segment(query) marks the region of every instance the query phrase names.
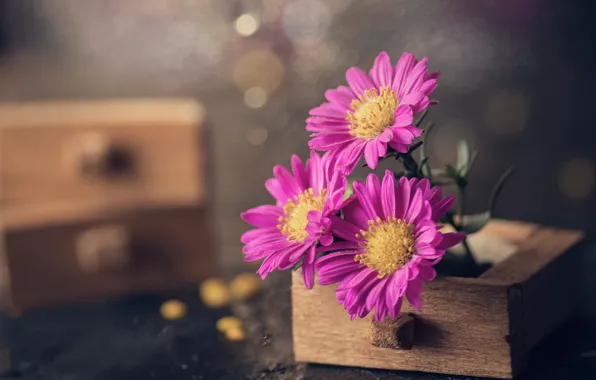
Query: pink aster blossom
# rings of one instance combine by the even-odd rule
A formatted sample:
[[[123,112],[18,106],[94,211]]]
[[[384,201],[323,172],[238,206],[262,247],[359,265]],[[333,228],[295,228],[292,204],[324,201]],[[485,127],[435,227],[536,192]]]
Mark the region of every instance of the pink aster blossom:
[[[437,224],[440,218],[453,206],[455,198],[451,196],[442,198],[441,187],[430,187],[428,179],[400,179],[396,188],[393,173],[387,171],[381,183],[376,175],[370,173],[365,183],[354,182],[355,201],[348,203],[343,209],[344,219],[332,216],[332,230],[335,235],[344,240],[325,247],[326,251],[336,251],[318,259],[316,265],[321,285],[339,283],[336,294],[339,303],[344,305],[352,319],[367,316],[374,308],[376,321],[383,321],[387,315],[395,319],[400,313],[404,295],[410,304],[419,309],[421,305],[421,294],[424,281],[432,281],[436,275],[433,265],[440,261],[446,249],[455,245],[463,239],[464,235],[459,233],[441,233]]]
[[[341,156],[341,160],[346,163],[348,169],[352,170],[363,154],[367,165],[375,169],[380,158],[387,154],[388,146],[398,152],[405,153],[415,138],[420,136],[422,132],[413,123],[413,116],[427,108],[430,103],[429,96],[437,84],[438,72],[428,74],[427,58],[417,61],[413,54],[404,53],[393,68],[388,53],[382,52],[377,57],[369,74],[356,67],[350,68],[346,73],[348,87],[340,86],[334,90],[329,90],[324,94],[328,102],[311,110],[306,129],[312,133],[309,147],[314,150],[329,151]]]
[[[330,231],[331,222],[330,217],[342,207],[344,194],[346,187],[346,179],[341,170],[335,170],[338,166],[331,162],[328,155],[321,157],[312,151],[309,159],[304,163],[294,154],[291,159],[292,174],[283,166],[275,166],[273,170],[274,177],[266,181],[265,187],[276,200],[276,205],[264,205],[248,210],[240,215],[245,222],[257,227],[243,234],[241,240],[245,245],[243,249],[245,262],[250,262],[265,259],[257,273],[264,279],[269,273],[276,269],[283,270],[293,267],[301,260],[304,282],[307,288],[312,288],[314,281],[314,265],[317,246],[328,246],[334,241]]]

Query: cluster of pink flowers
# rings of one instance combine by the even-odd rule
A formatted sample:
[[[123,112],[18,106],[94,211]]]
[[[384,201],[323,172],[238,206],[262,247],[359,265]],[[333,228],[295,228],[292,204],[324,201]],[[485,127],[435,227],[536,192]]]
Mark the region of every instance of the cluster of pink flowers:
[[[266,181],[265,186],[276,201],[276,205],[265,205],[248,210],[241,215],[244,221],[256,227],[242,235],[244,261],[264,260],[258,272],[263,279],[274,270],[285,270],[301,265],[305,287],[314,287],[316,271],[321,285],[337,284],[336,297],[352,317],[364,317],[373,311],[376,321],[383,321],[386,317],[395,318],[399,315],[404,297],[416,308],[420,308],[423,282],[433,280],[436,275],[433,265],[439,262],[447,249],[459,243],[465,235],[459,233],[441,233],[439,221],[454,204],[454,196],[443,197],[441,188],[432,186],[428,180],[402,177],[396,182],[394,174],[387,170],[382,179],[371,173],[364,182],[353,182],[354,195],[344,200],[348,177],[362,156],[369,167],[375,169],[380,158],[385,157],[390,150],[404,154],[422,132],[414,123],[414,117],[432,104],[429,97],[437,84],[438,73],[428,73],[427,58],[418,61],[411,53],[404,53],[393,67],[389,57],[384,51],[377,57],[369,74],[355,67],[348,70],[345,76],[349,85],[325,92],[326,102],[311,111],[305,128],[312,133],[309,146],[312,150],[309,159],[303,162],[295,154],[291,159],[291,172],[283,166],[276,166],[273,171],[274,177]],[[327,151],[320,157],[314,150]]]

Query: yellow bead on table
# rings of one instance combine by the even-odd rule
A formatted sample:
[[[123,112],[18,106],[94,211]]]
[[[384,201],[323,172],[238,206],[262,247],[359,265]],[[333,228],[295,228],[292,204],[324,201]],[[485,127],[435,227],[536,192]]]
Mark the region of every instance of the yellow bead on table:
[[[235,329],[241,328],[242,324],[241,320],[239,318],[232,316],[227,316],[219,319],[216,323],[216,327],[220,332],[225,333],[230,330]]]
[[[244,331],[242,328],[238,327],[239,328],[233,328],[226,331],[225,334],[226,339],[230,340],[231,341],[242,341],[246,339],[246,336]]]
[[[262,280],[256,275],[252,273],[245,273],[237,276],[231,281],[230,286],[230,290],[234,299],[241,301],[249,300],[256,295],[260,291],[261,287]]]
[[[185,317],[187,314],[187,305],[179,300],[174,299],[165,302],[161,305],[160,309],[160,313],[162,317],[168,320],[176,320]]]
[[[220,308],[226,306],[230,303],[230,296],[228,288],[224,282],[220,279],[216,278],[211,278],[202,282],[199,288],[199,292],[201,299],[205,305],[211,308]]]

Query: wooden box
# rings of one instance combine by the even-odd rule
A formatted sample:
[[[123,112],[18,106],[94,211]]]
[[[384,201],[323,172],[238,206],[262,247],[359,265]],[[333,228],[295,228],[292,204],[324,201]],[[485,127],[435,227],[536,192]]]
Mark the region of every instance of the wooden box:
[[[71,301],[161,289],[197,281],[214,273],[215,263],[205,208],[205,139],[203,131],[204,112],[199,103],[189,99],[122,100],[4,103],[0,108],[0,293],[13,311],[20,312],[29,308]]]
[[[4,302],[14,313],[20,313],[28,309],[74,301],[114,296],[129,293],[161,290],[199,281],[207,277],[216,275],[216,258],[213,251],[212,239],[213,233],[209,227],[208,216],[202,207],[149,208],[141,210],[117,208],[111,211],[88,204],[69,207],[47,207],[26,212],[22,210],[5,213],[0,228],[0,284],[3,288]]]
[[[0,105],[0,205],[24,205],[28,207],[64,202],[103,201],[107,203],[142,206],[160,204],[200,204],[204,197],[204,171],[203,110],[196,101],[181,99],[155,99],[151,100],[106,100],[90,101],[7,103]]]
[[[501,378],[513,378],[523,372],[528,352],[555,328],[575,315],[579,307],[576,273],[582,232],[546,228],[518,222],[493,221],[476,237],[496,246],[514,247],[514,252],[477,278],[440,277],[424,286],[422,313],[418,313],[408,305],[403,309],[404,314],[413,315],[414,334],[411,349],[380,348],[370,343],[373,325],[370,317],[350,321],[348,314],[335,299],[335,286],[316,286],[310,291],[304,288],[300,272],[293,272],[292,298],[294,351],[296,361],[362,367],[418,371]]]

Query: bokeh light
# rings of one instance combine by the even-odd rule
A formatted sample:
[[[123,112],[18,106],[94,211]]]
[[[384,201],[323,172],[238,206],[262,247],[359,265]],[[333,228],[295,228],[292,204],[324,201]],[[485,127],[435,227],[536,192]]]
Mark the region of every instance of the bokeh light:
[[[259,146],[263,145],[266,141],[268,137],[268,132],[266,128],[262,127],[254,127],[250,129],[249,129],[246,134],[246,139],[248,143],[254,146]]]
[[[233,78],[236,85],[241,91],[246,91],[254,87],[261,87],[268,93],[274,92],[282,83],[285,71],[284,65],[280,58],[272,51],[268,49],[257,49],[247,53],[236,62],[233,69]]]
[[[244,101],[247,106],[254,109],[263,107],[266,103],[268,98],[267,93],[262,87],[253,87],[245,91],[244,97]]]
[[[525,95],[517,91],[509,90],[497,92],[490,100],[487,105],[485,114],[486,124],[490,129],[499,134],[512,134],[521,132],[526,127],[530,111],[529,100]]]
[[[239,35],[247,37],[252,35],[258,30],[259,26],[259,22],[257,18],[251,14],[243,14],[236,20],[235,25],[236,30]]]
[[[574,158],[563,163],[558,169],[558,185],[561,192],[569,198],[579,200],[588,198],[594,190],[596,183],[596,166],[591,160],[580,158]]]

